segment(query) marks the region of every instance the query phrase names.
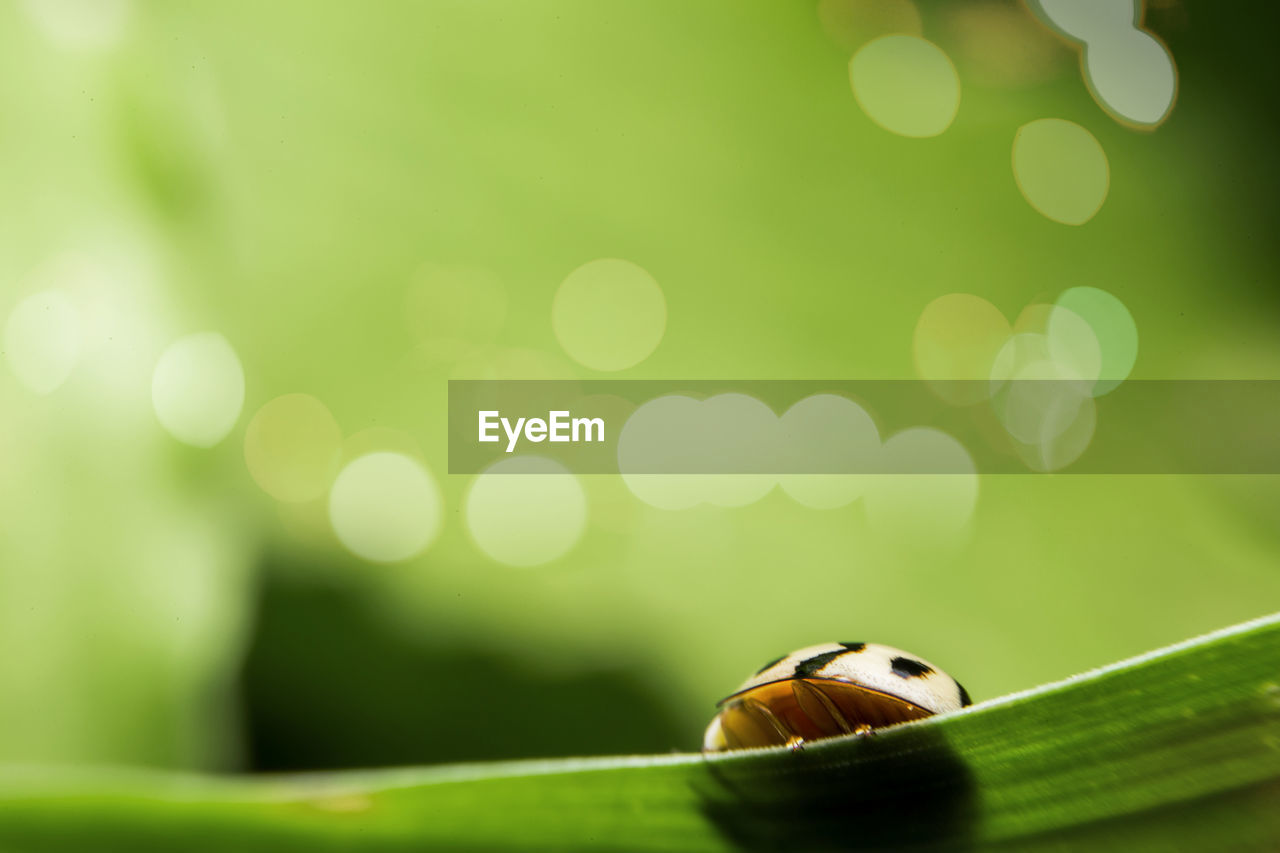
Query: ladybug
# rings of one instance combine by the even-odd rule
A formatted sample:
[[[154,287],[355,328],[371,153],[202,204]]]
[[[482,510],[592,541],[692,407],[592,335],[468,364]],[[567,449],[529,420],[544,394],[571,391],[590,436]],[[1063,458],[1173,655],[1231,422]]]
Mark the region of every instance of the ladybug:
[[[972,704],[968,693],[958,682],[929,662],[901,650],[880,644],[845,642],[806,647],[764,665],[735,692],[718,703],[719,711],[706,730],[703,749],[707,751],[780,745],[798,748],[808,741],[843,735],[862,735],[877,729],[960,709]]]

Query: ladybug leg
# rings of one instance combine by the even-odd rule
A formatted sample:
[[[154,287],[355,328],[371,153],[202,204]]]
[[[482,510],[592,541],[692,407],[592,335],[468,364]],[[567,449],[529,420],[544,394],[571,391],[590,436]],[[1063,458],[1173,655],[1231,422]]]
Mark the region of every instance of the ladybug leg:
[[[864,723],[855,728],[852,733],[856,736],[872,736],[876,732],[870,724]]]
[[[805,742],[804,738],[794,734],[785,744],[792,753],[804,750]]]
[[[793,695],[801,709],[821,730],[829,732],[833,726],[840,734],[854,734],[858,730],[835,703],[818,687],[803,680],[794,680],[792,684]]]
[[[755,717],[757,721],[768,727],[772,728],[779,738],[775,743],[780,742],[790,746],[792,741],[801,739],[773,713],[767,705],[753,698],[745,698],[742,703],[745,710]]]

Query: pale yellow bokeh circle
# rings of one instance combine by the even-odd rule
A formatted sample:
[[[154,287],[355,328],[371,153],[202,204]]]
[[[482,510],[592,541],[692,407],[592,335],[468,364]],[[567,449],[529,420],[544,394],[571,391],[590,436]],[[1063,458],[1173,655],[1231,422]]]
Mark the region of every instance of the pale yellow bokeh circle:
[[[1103,148],[1089,131],[1077,124],[1062,119],[1051,118],[1037,120],[1022,126],[1015,135],[1012,153],[1012,168],[1018,189],[1033,208],[1051,220],[1070,225],[1082,225],[1097,213],[1107,196],[1109,185],[1109,164]]]
[[[244,448],[246,465],[255,482],[268,494],[281,501],[298,502],[320,498],[329,487],[341,456],[342,436],[338,425],[325,405],[310,395],[295,393],[275,398],[260,408],[249,423],[245,431]]]
[[[666,322],[666,303],[660,286],[646,270],[626,260],[607,258],[592,261],[574,270],[560,285],[552,304],[552,324],[555,335],[567,354],[581,365],[600,371],[616,371],[631,367],[647,358],[656,348],[664,333]]]
[[[868,117],[887,130],[907,137],[929,137],[939,135],[950,126],[957,112],[960,98],[960,81],[954,65],[941,49],[925,39],[908,35],[887,35],[869,42],[850,60],[849,73],[854,96]]]
[[[956,405],[968,405],[988,398],[991,390],[986,381],[990,376],[996,357],[1011,335],[1010,324],[1003,314],[987,300],[971,294],[954,293],[939,297],[928,304],[917,322],[913,337],[913,352],[917,372],[943,400]]]
[[[421,552],[432,542],[439,530],[442,511],[442,501],[437,484],[423,464],[403,454],[394,452],[376,452],[359,457],[346,465],[334,481],[329,498],[329,517],[338,540],[355,555],[374,562],[395,562],[407,559]]]
[[[474,480],[465,499],[466,524],[475,544],[489,557],[502,564],[519,567],[537,566],[560,558],[575,546],[584,532],[587,516],[586,498],[579,480],[558,462],[537,456],[516,456],[494,464]]]

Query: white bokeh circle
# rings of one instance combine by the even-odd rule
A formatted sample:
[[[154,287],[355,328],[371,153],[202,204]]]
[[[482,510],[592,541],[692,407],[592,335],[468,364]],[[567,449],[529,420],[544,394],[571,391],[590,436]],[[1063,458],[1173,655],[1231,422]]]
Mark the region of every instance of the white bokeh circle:
[[[496,463],[475,478],[465,498],[466,523],[474,543],[490,558],[507,566],[527,567],[545,564],[564,556],[578,543],[586,527],[587,508],[585,494],[577,478],[556,461],[536,456],[516,456]]]
[[[160,356],[153,371],[152,382],[152,402],[157,418],[164,429],[181,442],[199,447],[211,447],[223,439],[238,420],[244,402],[245,382],[241,362],[228,341],[219,333],[203,332],[184,337],[172,343]]]
[[[408,559],[423,551],[435,538],[441,526],[442,500],[436,482],[424,465],[406,455],[395,452],[375,452],[358,457],[345,466],[334,481],[329,498],[329,518],[339,542],[357,556],[375,562],[396,562]]]

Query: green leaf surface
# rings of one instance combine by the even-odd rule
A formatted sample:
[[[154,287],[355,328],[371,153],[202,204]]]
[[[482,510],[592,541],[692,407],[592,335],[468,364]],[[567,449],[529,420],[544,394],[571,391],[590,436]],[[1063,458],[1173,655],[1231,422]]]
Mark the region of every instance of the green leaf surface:
[[[920,849],[1065,849],[1274,850],[1280,844],[1280,617],[1274,615],[1033,690],[978,704],[969,709],[859,738],[842,738],[808,745],[804,750],[766,749],[721,754],[555,760],[271,777],[200,778],[134,771],[9,768],[0,771],[0,849],[20,851],[94,851],[577,850],[873,849],[907,844]]]

